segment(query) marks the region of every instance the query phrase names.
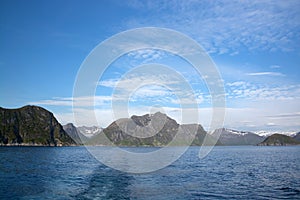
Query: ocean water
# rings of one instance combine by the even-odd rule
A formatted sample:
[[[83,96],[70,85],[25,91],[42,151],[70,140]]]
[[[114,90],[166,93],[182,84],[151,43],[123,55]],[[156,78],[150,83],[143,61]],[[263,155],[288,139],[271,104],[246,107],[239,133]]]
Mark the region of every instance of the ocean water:
[[[236,147],[215,147],[211,153],[203,159],[198,158],[199,147],[192,147],[178,160],[166,168],[151,173],[141,174],[131,174],[118,171],[105,166],[94,159],[84,147],[0,147],[0,199],[130,199],[258,199],[300,199],[300,146],[280,147],[270,147],[238,146]],[[136,148],[135,151],[145,151],[145,148]],[[105,147],[95,147],[100,149]]]

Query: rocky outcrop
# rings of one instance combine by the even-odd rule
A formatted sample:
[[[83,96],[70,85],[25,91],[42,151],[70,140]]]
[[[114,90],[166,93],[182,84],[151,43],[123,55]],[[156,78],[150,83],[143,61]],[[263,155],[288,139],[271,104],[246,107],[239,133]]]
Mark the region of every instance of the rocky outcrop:
[[[75,143],[72,139],[63,129],[52,113],[43,108],[36,106],[25,106],[18,109],[10,109],[0,108],[0,145],[34,145],[57,146],[74,145]]]

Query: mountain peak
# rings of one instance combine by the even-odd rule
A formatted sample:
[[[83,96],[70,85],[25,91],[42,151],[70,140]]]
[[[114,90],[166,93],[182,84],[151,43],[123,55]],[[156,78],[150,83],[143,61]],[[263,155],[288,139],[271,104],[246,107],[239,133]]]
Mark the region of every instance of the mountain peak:
[[[159,122],[157,121],[163,122],[167,120],[167,118],[172,120],[174,119],[169,118],[166,114],[159,112],[157,112],[153,114],[147,114],[140,116],[134,115],[129,119],[132,119],[134,121],[136,125],[141,126],[147,126],[151,123],[149,122]]]

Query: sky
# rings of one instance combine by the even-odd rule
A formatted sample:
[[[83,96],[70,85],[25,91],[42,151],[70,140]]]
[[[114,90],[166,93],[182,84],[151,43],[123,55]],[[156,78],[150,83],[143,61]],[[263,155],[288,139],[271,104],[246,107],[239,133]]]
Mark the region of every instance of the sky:
[[[159,49],[142,49],[129,52],[118,58],[109,66],[95,84],[96,89],[93,97],[88,96],[74,97],[73,94],[76,78],[84,61],[95,47],[116,34],[135,28],[154,27],[170,29],[181,33],[195,40],[212,59],[221,76],[226,96],[226,112],[223,127],[252,131],[274,131],[295,132],[300,130],[300,0],[276,1],[246,1],[196,1],[192,0],[182,1],[134,1],[103,0],[99,1],[30,1],[1,0],[0,7],[0,107],[17,108],[28,104],[41,106],[51,111],[63,125],[71,121],[78,126],[87,125],[108,126],[118,115],[113,108],[113,101],[122,99],[129,115],[139,115],[159,110],[166,113],[180,122],[200,123],[208,130],[212,114],[212,99],[204,77],[197,73],[191,64],[174,53]],[[175,78],[162,70],[160,74],[152,70],[138,70],[138,66],[150,63],[157,63],[168,67],[189,83],[194,96],[184,90],[179,82],[174,83]],[[194,98],[199,108],[199,119],[189,118],[183,120],[181,113],[182,104],[189,105]],[[175,41],[179,49],[184,48],[184,42]],[[80,107],[72,109],[73,101],[80,102]],[[82,118],[75,122],[74,111]],[[97,123],[91,119],[90,115],[96,115]],[[146,82],[153,83],[146,85],[136,84]],[[95,107],[89,106],[92,100]],[[159,84],[153,84],[159,80]]]

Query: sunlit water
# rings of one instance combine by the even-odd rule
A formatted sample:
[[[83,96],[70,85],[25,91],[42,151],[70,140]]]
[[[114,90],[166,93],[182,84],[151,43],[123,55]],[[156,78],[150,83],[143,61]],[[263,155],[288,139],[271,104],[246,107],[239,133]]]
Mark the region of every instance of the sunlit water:
[[[84,147],[0,147],[0,199],[300,199],[300,147],[266,147],[244,146],[242,147],[215,147],[211,153],[203,159],[198,159],[199,147],[192,147],[178,160],[166,168],[155,172],[144,174],[129,174],[112,169],[103,165],[93,158]],[[145,151],[145,148],[137,148],[133,151]],[[101,149],[106,147],[95,147]]]

